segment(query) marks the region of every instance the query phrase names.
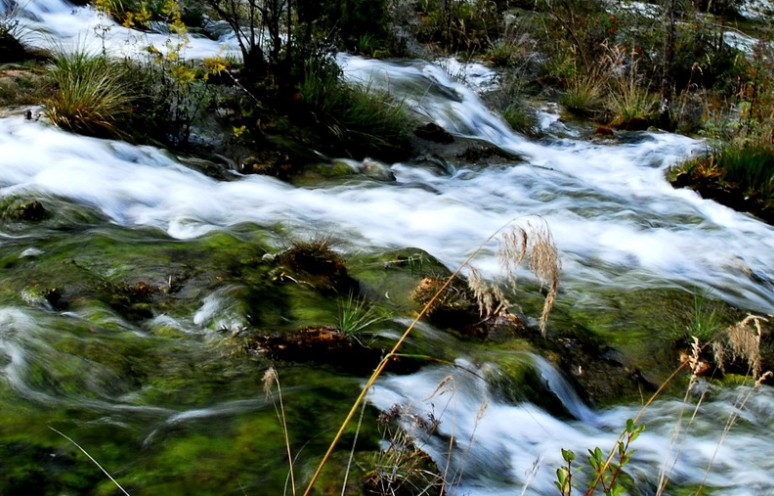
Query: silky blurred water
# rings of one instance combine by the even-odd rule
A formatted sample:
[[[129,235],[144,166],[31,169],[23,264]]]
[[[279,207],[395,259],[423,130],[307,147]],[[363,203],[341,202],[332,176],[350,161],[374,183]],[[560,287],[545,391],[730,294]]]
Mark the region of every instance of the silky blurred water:
[[[0,198],[22,193],[57,197],[98,210],[114,225],[129,229],[156,228],[181,241],[244,224],[280,229],[305,237],[335,232],[346,250],[365,252],[408,247],[420,247],[453,269],[488,236],[509,223],[549,225],[562,259],[562,291],[576,297],[590,290],[677,287],[718,298],[745,309],[774,314],[774,229],[756,219],[704,199],[689,190],[674,190],[664,178],[667,168],[705,148],[701,141],[658,131],[627,133],[618,140],[602,142],[567,138],[565,134],[551,134],[559,119],[545,114],[546,137],[537,142],[513,132],[501,118],[483,104],[474,90],[496,83],[496,76],[475,65],[471,86],[464,82],[467,67],[418,61],[376,61],[341,54],[338,58],[348,80],[387,89],[425,120],[435,122],[459,137],[487,143],[515,157],[492,166],[459,159],[442,172],[413,163],[388,164],[395,181],[355,175],[343,182],[301,188],[266,176],[236,176],[233,182],[216,181],[184,166],[170,153],[156,148],[66,134],[45,123],[14,117],[0,118]],[[457,443],[450,470],[462,474],[454,494],[518,494],[526,484],[528,494],[553,494],[553,470],[561,464],[560,449],[611,448],[626,419],[638,414],[637,406],[596,412],[585,406],[553,368],[536,357],[528,357],[577,420],[560,420],[529,404],[507,404],[492,396],[487,383],[456,368],[429,368],[412,376],[382,380],[369,399],[385,410],[398,403],[423,415],[433,407],[442,420],[439,436],[426,436],[424,448],[442,464],[450,459],[444,450],[451,435]],[[637,442],[638,453],[630,474],[646,494],[654,494],[661,466],[679,451],[679,461],[664,470],[680,485],[691,486],[706,480],[723,495],[770,494],[774,489],[771,425],[774,398],[769,390],[731,389],[714,393],[676,448],[670,449],[677,416],[687,406],[673,401],[656,402],[642,417],[649,428]],[[29,378],[32,364],[59,354],[47,344],[38,314],[11,307],[0,309],[0,347],[3,380],[19,398],[51,405],[86,405],[100,412],[136,408],[160,425],[263,409],[265,402],[247,398],[233,399],[209,407],[178,411],[165,405],[136,407],[131,385],[113,381],[110,369],[95,368],[90,380],[83,379],[84,398],[74,398]],[[34,0],[23,5],[24,24],[44,46],[86,44],[118,54],[148,43],[164,45],[164,34],[140,34],[111,24],[88,7],[77,7],[55,0]],[[240,328],[243,317],[232,312],[226,290],[205,298],[189,320],[157,322],[192,334],[204,328]],[[233,49],[226,40],[194,39],[186,56],[202,57]],[[485,248],[475,261],[488,275],[496,277],[499,265],[493,249]],[[437,383],[448,374],[454,377],[455,390],[445,395],[443,412],[438,412]],[[726,419],[735,411],[743,417],[722,444],[719,439]],[[74,370],[84,370],[89,364],[70,358]],[[76,315],[47,315],[49,319],[83,318]],[[96,36],[100,25],[111,27],[103,37]]]

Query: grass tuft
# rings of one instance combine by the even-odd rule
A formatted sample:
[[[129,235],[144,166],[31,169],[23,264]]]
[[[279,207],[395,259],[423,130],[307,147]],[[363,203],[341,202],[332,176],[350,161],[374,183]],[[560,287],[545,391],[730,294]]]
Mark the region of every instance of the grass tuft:
[[[346,336],[354,336],[362,333],[368,328],[373,325],[389,320],[389,316],[380,311],[378,308],[372,305],[364,298],[360,298],[350,293],[347,298],[339,302],[339,313],[337,325],[338,329]]]
[[[774,149],[770,146],[758,144],[750,144],[742,147],[736,147],[730,146],[723,149],[719,154],[715,155],[716,164],[723,172],[725,181],[731,185],[735,185],[745,196],[750,197],[754,196],[769,199],[774,199]]]
[[[368,85],[348,85],[341,79],[340,71],[332,61],[314,61],[306,63],[304,79],[298,89],[302,99],[308,108],[327,130],[330,135],[349,149],[366,154],[371,150],[382,151],[396,150],[405,146],[413,123],[402,103],[394,99],[389,93],[375,90]]]
[[[716,149],[704,157],[695,158],[678,166],[670,172],[670,179],[673,185],[680,187],[686,186],[695,189],[704,197],[714,199],[721,203],[741,211],[748,211],[760,217],[766,222],[774,223],[774,146],[763,143],[747,143],[740,146],[729,145]]]
[[[98,136],[122,136],[116,123],[130,110],[130,97],[125,81],[125,74],[123,66],[110,60],[105,56],[93,54],[84,49],[79,49],[71,53],[61,54],[55,57],[55,67],[52,72],[51,77],[55,90],[53,95],[46,102],[45,115],[56,125],[64,129],[83,134]]]

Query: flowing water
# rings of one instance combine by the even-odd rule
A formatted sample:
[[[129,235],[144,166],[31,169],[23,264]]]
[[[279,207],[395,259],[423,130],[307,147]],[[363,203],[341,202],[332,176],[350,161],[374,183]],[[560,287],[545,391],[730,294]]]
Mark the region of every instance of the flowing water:
[[[452,159],[443,168],[423,166],[421,161],[389,165],[395,181],[358,176],[301,188],[256,174],[221,182],[188,168],[165,150],[66,134],[42,122],[15,117],[0,118],[0,195],[6,202],[18,197],[40,198],[55,215],[39,224],[4,222],[0,238],[3,283],[0,311],[0,458],[13,456],[13,467],[2,466],[7,488],[28,488],[19,481],[48,472],[41,494],[108,494],[113,487],[91,466],[63,448],[67,443],[46,427],[53,426],[88,444],[91,452],[141,493],[275,494],[283,490],[285,467],[282,436],[271,403],[259,391],[263,366],[226,351],[229,334],[249,326],[250,318],[235,297],[244,287],[211,280],[182,289],[176,298],[185,309],[152,315],[122,312],[103,281],[98,298],[71,299],[67,309],[58,308],[45,288],[62,278],[78,289],[77,277],[125,282],[141,292],[133,273],[159,288],[207,269],[211,255],[229,242],[237,247],[226,254],[237,259],[257,244],[271,252],[287,241],[335,232],[345,253],[377,253],[393,249],[420,248],[453,269],[484,240],[508,223],[547,223],[559,249],[563,265],[560,303],[605,312],[617,294],[666,289],[715,298],[750,311],[774,314],[774,229],[753,218],[669,185],[664,177],[669,166],[704,149],[701,141],[658,131],[625,133],[612,142],[580,137],[583,128],[568,128],[550,112],[543,115],[545,137],[535,141],[512,132],[498,115],[485,107],[472,87],[451,77],[440,65],[418,61],[383,62],[342,55],[338,59],[349,79],[389,89],[417,113],[462,138],[492,145],[512,157],[488,165]],[[381,409],[404,404],[404,425],[448,472],[456,494],[534,494],[553,494],[553,472],[561,463],[560,449],[611,448],[625,421],[638,413],[637,405],[595,411],[584,405],[561,375],[545,360],[526,353],[521,359],[541,374],[549,392],[561,400],[573,419],[555,417],[531,404],[507,402],[470,368],[496,367],[469,363],[462,346],[457,351],[458,367],[428,367],[413,375],[383,379],[369,395],[371,403]],[[643,415],[648,430],[636,443],[637,454],[629,472],[642,494],[653,494],[663,467],[674,485],[693,488],[704,480],[720,494],[773,494],[774,486],[771,427],[774,394],[742,387],[710,392],[700,412],[688,427],[692,410],[679,401],[660,400]],[[292,366],[280,371],[295,437],[307,440],[309,452],[324,445],[360,383],[360,378]],[[29,26],[47,30],[46,43],[75,44],[105,21],[89,9],[51,0],[29,2],[22,7]],[[204,56],[228,49],[227,43],[196,40],[189,56]],[[431,412],[442,421],[432,437],[409,421]],[[485,248],[475,262],[494,278],[499,268],[495,252]],[[110,47],[126,46],[126,36],[141,36],[110,24]],[[740,418],[721,445],[720,434],[732,413]],[[435,390],[445,376],[452,376],[453,390]],[[480,84],[492,84],[492,76],[477,68]],[[668,327],[665,314],[650,317]]]

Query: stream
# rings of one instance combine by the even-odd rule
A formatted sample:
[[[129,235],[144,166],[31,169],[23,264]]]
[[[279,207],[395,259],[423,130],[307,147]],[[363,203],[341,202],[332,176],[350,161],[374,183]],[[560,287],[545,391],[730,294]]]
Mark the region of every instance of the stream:
[[[666,169],[707,146],[698,140],[659,131],[621,133],[614,141],[595,138],[581,125],[564,122],[549,109],[542,111],[544,137],[532,140],[511,131],[505,122],[482,103],[472,83],[451,76],[441,65],[422,61],[379,61],[341,54],[338,58],[348,80],[388,89],[414,111],[464,140],[493,146],[507,156],[487,165],[473,160],[447,160],[443,167],[420,160],[387,165],[395,180],[357,174],[298,187],[267,176],[233,174],[233,180],[218,181],[189,168],[166,150],[74,135],[19,115],[0,118],[0,203],[7,214],[29,197],[43,203],[47,213],[39,223],[5,219],[0,226],[0,429],[0,494],[116,494],[114,485],[50,426],[76,440],[134,494],[289,494],[283,437],[274,402],[262,393],[261,379],[268,363],[233,351],[229,341],[256,319],[241,299],[247,284],[228,276],[232,261],[278,252],[291,242],[335,234],[336,246],[345,258],[412,248],[422,250],[452,270],[502,226],[546,223],[561,255],[560,316],[548,326],[569,326],[573,315],[610,314],[660,291],[710,298],[753,312],[774,314],[774,229],[747,214],[738,213],[687,190],[674,190],[665,179]],[[469,355],[468,345],[427,326],[418,333],[449,343],[452,365],[428,365],[412,375],[384,376],[368,395],[370,405],[384,411],[401,404],[403,426],[446,473],[451,495],[558,494],[553,483],[563,447],[582,455],[590,448],[611,449],[628,418],[637,417],[641,405],[628,403],[597,410],[586,405],[552,363],[528,351],[513,356],[542,377],[547,392],[562,402],[570,415],[556,416],[531,403],[506,400],[477,370],[497,370],[497,365]],[[670,479],[665,494],[681,494],[702,484],[723,495],[774,495],[774,395],[768,387],[730,386],[721,389],[702,383],[706,395],[698,412],[680,398],[660,398],[641,416],[646,430],[633,446],[637,451],[627,471],[638,494],[656,494],[661,473]],[[308,475],[363,383],[363,377],[311,365],[291,364],[279,369],[290,432],[299,451],[297,471]],[[41,46],[76,46],[107,21],[86,7],[75,7],[59,0],[33,0],[20,9]],[[661,340],[671,325],[668,314],[656,311],[644,319],[601,323],[600,327],[648,375],[648,341]],[[260,315],[264,327],[299,326],[336,311],[292,308]],[[89,41],[122,53],[128,36],[163,45],[163,39],[110,25],[109,38]],[[195,39],[187,56],[201,57],[233,49],[227,40]],[[485,246],[474,261],[492,279],[500,276],[496,250]],[[441,422],[431,435],[416,420],[431,414]],[[121,290],[141,295],[149,305],[125,304]],[[400,332],[405,318],[386,323],[385,334]],[[378,437],[373,425],[363,432]],[[534,304],[524,308],[535,319]]]

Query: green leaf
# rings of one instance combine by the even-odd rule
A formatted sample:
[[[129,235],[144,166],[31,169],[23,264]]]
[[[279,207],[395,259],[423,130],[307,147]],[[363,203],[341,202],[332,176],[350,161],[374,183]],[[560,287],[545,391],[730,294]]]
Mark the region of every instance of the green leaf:
[[[589,450],[589,452],[592,458],[600,462],[603,458],[603,453],[601,449],[602,448],[597,447],[593,450]]]
[[[567,476],[568,472],[566,468],[562,467],[556,470],[557,479],[557,483],[562,487],[566,484]]]
[[[555,485],[562,495],[562,496],[569,495],[571,490],[570,480],[570,473],[568,469],[564,467],[562,467],[556,470],[557,479],[554,483]]]

